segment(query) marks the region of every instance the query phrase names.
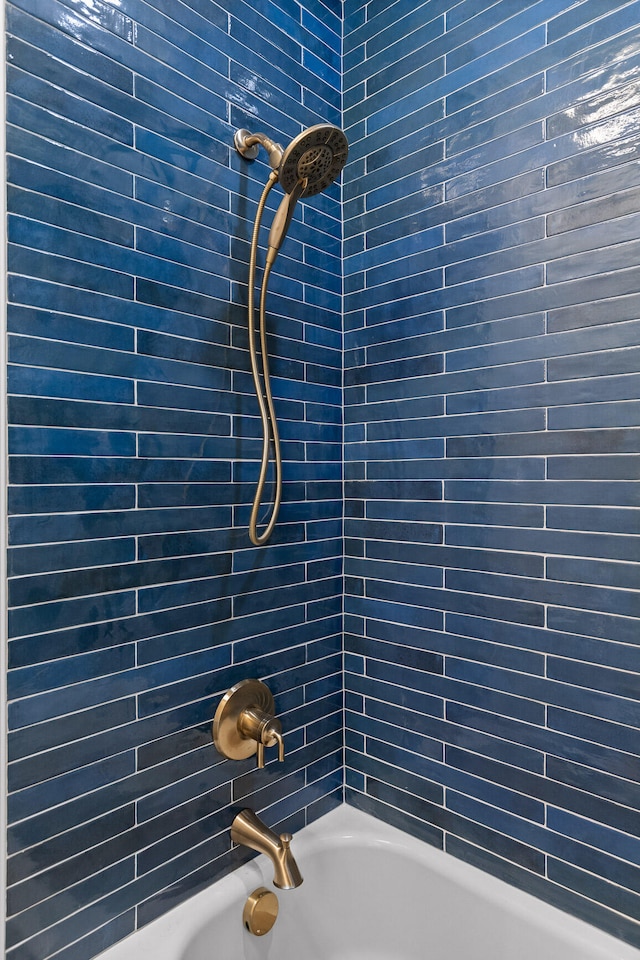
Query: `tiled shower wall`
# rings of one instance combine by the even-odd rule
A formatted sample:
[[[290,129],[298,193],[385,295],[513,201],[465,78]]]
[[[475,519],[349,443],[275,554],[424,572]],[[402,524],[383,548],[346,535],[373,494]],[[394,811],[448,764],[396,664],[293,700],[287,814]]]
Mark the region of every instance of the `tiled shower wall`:
[[[346,0],[344,65],[345,124],[352,146],[345,182],[346,651],[348,801],[635,943],[640,945],[640,685],[639,360],[640,312],[640,3],[592,0],[432,0],[422,3]]]
[[[248,366],[243,308],[251,221],[268,168],[240,160],[229,145],[237,125],[276,131],[282,142],[318,119],[340,123],[340,3],[265,2],[20,0],[8,8],[11,399],[11,537],[9,957],[87,959],[232,867],[228,823],[245,803],[295,831],[341,797],[340,207],[337,188],[300,206],[273,276],[271,306],[274,385],[284,437],[285,499],[272,547],[255,551],[245,534],[259,448]],[[351,155],[346,174],[347,488],[348,800],[638,944],[638,831],[638,476],[637,387],[638,246],[640,3],[552,0],[348,2],[344,72]],[[270,679],[287,734],[288,760],[265,771],[217,760],[208,730],[217,699],[229,684],[251,674]]]
[[[341,229],[339,188],[300,205],[272,277],[270,308],[273,385],[281,422],[285,479],[281,521],[268,548],[251,548],[246,529],[260,451],[257,411],[249,370],[245,318],[248,248],[256,205],[268,171],[263,158],[250,164],[236,154],[231,142],[236,126],[265,129],[285,142],[311,123],[340,120],[340,3],[332,2],[212,0],[18,0],[8,6],[10,445],[9,835],[7,955],[15,960],[87,959],[237,864],[227,832],[234,814],[246,804],[294,831],[342,799]],[[221,759],[211,743],[210,725],[218,699],[232,683],[256,675],[270,684],[286,734],[287,761],[256,772],[253,760],[235,763]]]

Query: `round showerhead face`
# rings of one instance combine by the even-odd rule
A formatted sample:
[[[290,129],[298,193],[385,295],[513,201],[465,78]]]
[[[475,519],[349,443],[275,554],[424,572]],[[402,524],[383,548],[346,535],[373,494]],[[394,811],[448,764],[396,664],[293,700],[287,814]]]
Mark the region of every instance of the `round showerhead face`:
[[[281,185],[286,193],[290,193],[298,182],[307,180],[307,186],[300,196],[305,197],[312,196],[324,190],[338,177],[346,162],[348,151],[348,144],[345,134],[337,127],[327,124],[318,124],[307,129],[297,136],[284,151],[278,172]]]

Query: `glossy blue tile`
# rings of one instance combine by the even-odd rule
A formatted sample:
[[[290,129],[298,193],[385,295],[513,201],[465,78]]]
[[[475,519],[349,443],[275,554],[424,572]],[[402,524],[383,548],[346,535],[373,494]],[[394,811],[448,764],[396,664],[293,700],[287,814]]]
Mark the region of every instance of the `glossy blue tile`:
[[[9,258],[9,271],[17,273],[32,276],[45,281],[80,287],[100,293],[104,293],[125,299],[133,299],[133,278],[111,270],[86,264],[81,265],[65,257],[26,249],[18,246],[10,247]]]
[[[307,29],[306,43],[323,51],[325,56],[331,57],[331,61],[337,71],[341,72],[340,47],[340,41],[342,33],[342,13],[340,9],[340,16],[333,16],[320,4],[315,4],[313,10],[301,9],[302,25]]]
[[[590,40],[595,30],[605,32],[607,19],[611,19],[618,23],[624,22],[620,11],[613,12],[623,4],[616,2],[605,4],[592,1],[584,11],[580,11],[578,16],[575,11],[570,9],[550,20],[549,27],[549,37],[552,42],[572,31],[581,28]],[[605,14],[611,14],[611,18],[605,18],[605,22],[593,23],[594,20],[599,20]],[[592,44],[588,41],[585,46]]]
[[[48,194],[59,192],[63,199],[69,199],[74,195],[94,197],[97,187],[102,186],[108,191],[113,190],[115,196],[107,198],[108,207],[130,207],[133,183],[130,168],[138,169],[132,161],[136,156],[130,146],[89,132],[82,127],[60,120],[53,123],[52,116],[43,109],[24,102],[10,100],[8,114],[15,127],[10,127],[12,147],[23,159],[16,159],[12,165],[11,181],[21,186]],[[87,159],[85,154],[98,156],[102,159]],[[87,179],[85,184],[78,183],[82,179]],[[44,170],[49,165],[51,172]],[[79,157],[84,159],[85,167]]]
[[[220,95],[219,75],[226,70],[226,59],[224,52],[184,28],[182,24],[140,4],[134,4],[138,13],[146,14],[147,21],[151,21],[151,30],[142,22],[137,23],[136,47],[143,51],[146,56],[142,57],[138,55],[133,63],[140,72],[161,83],[168,83],[166,78],[170,77],[166,94],[160,104],[158,115],[161,125],[170,124],[170,114],[175,114],[175,93],[187,100],[185,113],[194,112],[195,103],[205,107],[203,89],[209,92],[214,110],[208,121],[209,128],[220,121],[223,99]],[[189,49],[178,50],[171,40],[174,35],[187,42]],[[157,59],[162,62],[163,70],[153,61]],[[196,83],[200,86],[200,91],[194,88]],[[186,127],[182,127],[185,133],[189,135]],[[202,30],[198,23],[198,34]],[[183,125],[176,125],[176,129]]]
[[[44,903],[26,910],[7,921],[7,946],[12,947],[29,936],[37,935],[40,931],[63,919],[69,908],[69,903],[90,903],[132,881],[135,873],[135,864],[133,858],[103,870],[98,870],[90,879],[82,881],[82,889],[69,888],[62,893],[50,898]]]
[[[623,777],[617,776],[588,767],[578,762],[574,762],[559,758],[554,758],[549,765],[550,774],[559,785],[554,803],[560,807],[560,796],[563,796],[562,807],[587,818],[595,817],[598,823],[607,825],[628,835],[634,833],[633,822],[633,812],[637,807],[637,782],[628,781]],[[574,797],[573,803],[568,801],[568,797]]]
[[[613,747],[622,751],[630,752],[633,748],[633,729],[625,726],[597,718],[587,716],[581,713],[555,708],[551,708],[549,722],[551,728],[567,733],[576,735],[579,730],[583,738],[607,746]]]
[[[520,867],[464,841],[453,838],[449,838],[446,850],[454,856],[538,897],[554,906],[590,923],[595,924],[613,935],[633,943],[638,941],[633,922],[623,920],[614,912],[594,904],[594,900],[579,896],[562,886],[555,884],[550,884],[541,878],[537,878]]]
[[[125,351],[133,349],[134,343],[133,331],[127,327],[116,323],[107,323],[95,324],[90,320],[47,310],[40,310],[18,305],[11,305],[8,310],[8,325],[9,331],[18,335],[25,335],[47,339],[55,325],[55,340],[81,344],[88,344]]]
[[[52,570],[67,569],[69,562],[69,549],[67,543],[47,545],[41,544],[35,547],[15,547],[10,549],[8,559],[8,568],[10,577]],[[116,539],[93,541],[86,541],[74,546],[74,562],[78,567],[94,565],[98,560],[102,563],[120,563],[133,560],[135,556],[135,542],[133,538],[120,537]]]
[[[581,842],[619,857],[636,865],[638,861],[637,838],[617,834],[614,830],[591,823],[586,819],[555,809],[549,809],[549,820],[551,828],[567,837],[575,838]],[[637,871],[628,863],[619,865],[617,870],[615,860],[607,858],[609,869],[614,873],[608,878],[624,885],[638,890]],[[578,865],[590,868],[587,853]],[[592,859],[604,861],[605,857],[595,854]]]
[[[607,30],[608,37],[604,42],[594,47],[580,42],[575,46],[575,50],[570,50],[566,60],[560,59],[548,72],[549,89],[562,85],[577,77],[588,75],[593,70],[601,70],[603,63],[608,64],[625,59],[628,54],[628,47],[629,31],[625,29],[629,24],[614,23],[617,18],[613,18],[612,31]],[[602,20],[597,26],[597,30],[602,30],[603,25]],[[618,31],[622,25],[622,33]]]
[[[13,211],[20,216],[43,221],[87,235],[130,247],[133,247],[133,229],[131,225],[117,221],[112,217],[103,215],[84,208],[81,219],[78,216],[78,209],[73,206],[45,196],[41,194],[34,195],[25,190],[10,188],[11,198],[10,204]]]
[[[48,487],[45,491],[37,487],[11,488],[9,492],[9,514],[38,514],[61,513],[67,510],[73,511],[115,509],[133,509],[135,502],[135,487],[128,485],[98,485],[80,486],[67,485]]]
[[[184,558],[177,560],[161,560],[124,564],[115,564],[108,567],[95,566],[82,570],[68,571],[13,579],[11,584],[12,602],[18,606],[49,601],[58,598],[109,592],[134,587],[141,587],[151,583],[188,580],[203,574],[207,570],[213,574],[223,575],[230,571],[231,563],[230,557],[224,553],[211,556]]]
[[[292,582],[297,602],[266,588],[257,613],[231,618],[232,600],[213,600],[231,567],[210,562],[223,542],[236,551],[240,592],[259,559],[233,529],[236,488],[229,488],[229,461],[255,452],[233,437],[230,414],[239,412],[228,371],[247,370],[245,336],[230,336],[239,319],[228,313],[231,240],[238,228],[236,191],[244,190],[235,154],[230,168],[229,101],[249,94],[246,48],[227,35],[228,13],[193,0],[178,21],[161,4],[129,1],[124,15],[55,5],[14,12],[14,81],[12,159],[14,240],[138,277],[131,309],[114,315],[115,283],[102,293],[97,272],[64,286],[66,275],[42,267],[43,282],[12,277],[12,296],[21,306],[12,330],[42,342],[21,343],[14,378],[14,477],[25,479],[34,493],[16,488],[12,502],[19,511],[11,536],[30,547],[14,557],[16,601],[36,590],[42,601],[36,612],[54,617],[55,649],[40,634],[11,643],[17,698],[12,709],[13,725],[57,715],[65,705],[60,682],[72,680],[65,703],[79,721],[90,703],[146,688],[146,707],[153,701],[149,686],[177,686],[231,655],[232,641],[241,665],[264,652],[263,632],[271,630],[273,650],[289,648],[288,610],[300,630],[292,662],[304,663],[305,648],[339,629],[339,585],[329,537],[340,537],[339,519],[309,523],[309,546],[299,561],[295,552],[305,535],[300,523],[285,527],[273,583]],[[167,718],[148,730],[124,723],[120,743],[151,740],[140,748],[137,767],[154,778],[126,777],[131,768],[111,771],[121,789],[112,789],[92,758],[101,741],[86,742],[75,759],[51,747],[46,768],[37,772],[30,759],[13,774],[15,783],[44,775],[50,778],[19,790],[41,822],[25,839],[49,865],[46,878],[50,891],[87,879],[87,899],[71,922],[50,913],[56,901],[32,885],[21,906],[32,923],[30,949],[88,958],[103,941],[90,930],[105,920],[88,906],[94,870],[81,868],[81,843],[100,844],[98,830],[82,841],[80,822],[160,789],[164,783],[188,781],[197,733],[179,731],[185,723],[202,723],[210,706]],[[307,400],[341,406],[340,382],[330,390],[320,368],[339,369],[339,193],[309,209],[308,227],[294,225],[291,250],[308,243],[308,291],[278,275],[272,288],[284,353],[272,362],[276,374],[303,382],[305,362],[310,374]],[[291,114],[289,136],[321,118],[339,123],[338,98],[321,77],[306,89],[323,62],[336,79],[339,21],[323,4],[304,18],[294,4],[279,3],[267,19],[246,6],[247,27],[233,20],[231,32],[251,30],[263,55],[255,60],[273,105],[265,106],[263,125]],[[211,878],[191,850],[202,838],[176,819],[174,805],[189,810],[188,791],[165,799],[171,853],[161,850],[156,837],[104,822],[101,863],[149,850],[139,876],[170,854],[193,878],[186,884],[164,870],[152,886],[122,894],[126,918],[137,898],[163,900],[160,889],[172,885],[174,901]],[[299,461],[310,442],[310,470],[293,473],[301,484],[286,488],[301,502],[307,487],[318,517],[333,515],[337,485],[312,483],[322,464],[338,455],[340,416],[316,406],[306,427],[284,444],[285,454]],[[300,770],[311,764],[313,783],[300,802],[320,811],[343,781],[327,744],[327,758],[301,751]],[[111,592],[90,605],[91,623],[70,595],[95,588],[109,591],[131,575],[145,585],[135,610],[107,607]],[[276,391],[285,420],[302,424],[306,412],[298,391],[284,382]],[[340,683],[334,662],[325,680],[320,649],[306,678],[310,697]],[[67,480],[87,475],[88,485],[65,484],[66,504],[51,482],[35,497],[39,476],[53,480],[49,466]],[[76,541],[75,576],[65,573],[62,543]],[[247,239],[233,263],[234,282],[244,284]],[[54,784],[55,823],[46,810],[44,784]],[[264,55],[284,48],[296,61],[285,74],[278,56]],[[138,123],[136,153],[116,145],[113,137],[129,145],[132,122]],[[32,253],[20,254],[17,270],[38,269]],[[135,564],[127,533],[145,538]],[[153,672],[130,670],[134,641],[139,663],[148,662]],[[68,598],[59,614],[45,598],[60,592]],[[104,941],[130,931],[107,921]],[[98,352],[61,348],[60,341],[103,348]],[[93,537],[103,544],[99,565],[91,565]],[[304,302],[287,322],[291,295]],[[294,780],[276,800],[286,807],[286,789],[301,795]],[[96,798],[81,811],[79,797],[88,791]],[[107,490],[99,481],[102,476],[121,481]],[[44,106],[77,122],[57,121]],[[44,86],[38,74],[59,84],[57,90]],[[56,667],[65,665],[76,670],[61,678]],[[135,477],[140,500],[123,476]],[[323,722],[313,711],[300,722]],[[213,623],[225,628],[213,642]],[[306,339],[304,358],[294,342]],[[27,62],[22,53],[43,50]],[[133,201],[131,173],[138,175]],[[332,258],[319,256],[323,242]],[[133,448],[131,436],[145,432]]]
[[[10,65],[7,76],[8,92],[21,99],[36,104],[45,103],[60,116],[83,127],[100,131],[102,135],[132,146],[133,142],[133,128],[128,116],[128,100],[126,94],[121,94],[111,86],[107,86],[84,74],[72,69],[16,39],[10,45]]]
[[[635,919],[639,912],[638,895],[608,881],[576,868],[561,861],[549,858],[549,876],[551,880],[564,887],[572,890]],[[618,924],[619,929],[624,925]]]
[[[117,62],[99,54],[94,48],[76,43],[72,37],[52,28],[48,23],[33,19],[18,7],[13,5],[7,9],[7,27],[10,43],[12,36],[28,38],[31,45],[54,55],[63,63],[74,66],[82,70],[88,75],[106,82],[113,86],[131,94],[133,86],[133,79],[130,71]],[[41,4],[41,11],[45,9]]]
[[[7,371],[7,382],[10,393],[16,395],[54,398],[76,400],[96,400],[104,402],[129,403],[133,400],[134,388],[133,381],[99,376],[49,370],[37,367],[17,366],[10,366]]]
[[[133,246],[133,225],[125,220],[135,215],[136,203],[128,197],[109,192],[75,178],[72,174],[60,173],[40,167],[38,175],[38,193],[31,193],[33,171],[29,163],[12,158],[11,180],[15,186],[8,189],[12,197],[12,209],[23,215],[30,215],[37,211],[37,219],[58,223],[63,226],[69,226],[81,233],[102,236],[106,239]],[[79,223],[78,207],[82,208],[82,217]]]
[[[473,0],[398,11],[381,2],[269,2],[264,8],[190,0],[179,19],[157,0],[101,11],[78,3],[10,3],[9,200],[13,241],[11,412],[11,559],[14,637],[9,646],[12,742],[23,756],[12,764],[10,902],[26,927],[14,954],[84,960],[131,929],[135,904],[141,925],[236,865],[225,841],[209,840],[202,829],[226,830],[198,799],[213,789],[223,810],[233,793],[224,764],[211,762],[210,723],[214,690],[254,671],[268,674],[291,731],[288,775],[246,769],[234,790],[297,830],[341,797],[341,605],[346,588],[348,800],[425,838],[450,851],[630,940],[634,921],[612,913],[599,877],[611,874],[629,892],[636,880],[623,861],[625,836],[634,836],[636,756],[624,751],[634,720],[637,607],[634,588],[637,419],[634,402],[638,279],[634,256],[637,175],[631,40],[638,4],[480,4]],[[341,208],[339,185],[298,207],[272,283],[270,337],[287,475],[280,527],[266,550],[250,547],[245,532],[259,447],[242,309],[251,222],[268,166],[263,156],[251,167],[232,151],[232,125],[260,126],[283,141],[320,119],[345,125],[352,141]],[[343,509],[341,484],[341,289],[345,289],[347,495]],[[96,908],[91,887],[136,854],[140,871]],[[110,730],[110,709],[136,695],[143,714]],[[544,855],[569,866],[564,889],[538,875]],[[65,738],[92,709],[94,726],[73,756]],[[412,703],[421,732],[411,730],[400,702]],[[343,585],[340,540],[344,515],[348,564]],[[84,887],[68,919],[62,904]],[[345,219],[344,277],[341,272],[341,214]],[[150,814],[136,829],[132,804]],[[541,828],[547,803],[557,829]],[[441,808],[443,786],[455,810]],[[594,712],[581,714],[586,690]]]
[[[81,766],[83,762],[82,755],[86,749],[88,754],[92,747],[92,740],[103,743],[117,740],[118,734],[113,734],[112,729],[124,724],[130,724],[135,715],[135,702],[133,697],[118,703],[80,712],[69,717],[27,728],[31,732],[17,731],[11,735],[11,773],[10,777],[12,789],[16,789],[46,780],[51,776]],[[68,747],[69,737],[78,742],[76,760],[70,756]],[[41,756],[36,761],[28,754],[32,749],[49,751],[44,761]]]
[[[65,949],[64,953],[66,960],[85,960],[98,954],[132,933],[135,928],[135,910],[130,910],[105,924],[97,930],[92,932]]]
[[[445,267],[447,284],[474,283],[474,292],[448,289],[412,303],[415,319],[391,298],[382,308],[348,318],[348,378],[366,386],[365,396],[346,393],[350,435],[347,459],[354,464],[346,494],[347,533],[356,548],[357,567],[347,560],[346,611],[369,616],[357,628],[356,650],[376,660],[374,636],[397,642],[405,652],[413,634],[422,648],[448,652],[447,675],[473,685],[478,694],[460,689],[448,704],[456,735],[443,735],[457,745],[447,748],[447,759],[453,765],[465,762],[484,783],[489,776],[503,787],[514,781],[522,795],[510,801],[517,816],[527,809],[537,825],[542,823],[542,804],[552,798],[568,809],[585,803],[585,817],[611,818],[614,804],[598,805],[583,778],[580,791],[543,784],[541,704],[553,702],[578,709],[587,688],[611,742],[633,694],[618,676],[616,664],[596,666],[603,654],[583,644],[630,640],[633,600],[626,586],[634,537],[622,545],[623,516],[631,508],[625,478],[634,471],[633,343],[605,334],[601,345],[547,340],[547,332],[632,320],[637,276],[599,250],[617,237],[620,244],[636,239],[623,233],[633,214],[632,184],[617,186],[615,167],[627,168],[635,150],[628,138],[632,100],[619,127],[616,154],[603,143],[585,153],[577,137],[570,136],[570,111],[587,123],[598,104],[612,112],[612,100],[598,94],[605,75],[595,72],[614,68],[594,48],[593,12],[555,3],[510,7],[507,15],[471,2],[447,10],[447,29],[459,41],[448,57],[446,78],[400,77],[401,63],[385,63],[379,58],[390,32],[376,33],[372,16],[384,14],[370,5],[367,21],[346,10],[354,34],[346,42],[345,68],[354,91],[367,80],[369,97],[350,97],[348,111],[358,123],[366,119],[368,136],[356,129],[359,156],[368,165],[346,172],[347,236],[357,236],[367,225],[362,210],[375,209],[381,219],[359,250],[354,245],[345,262],[349,297],[362,299],[362,274],[384,283]],[[492,812],[501,805],[494,797],[485,811],[478,784],[452,782],[447,766],[435,778],[450,787],[453,806],[458,804],[457,788],[464,797],[464,813],[475,826],[449,819],[448,827],[456,835],[531,869],[542,870],[546,837],[530,832],[525,840],[517,822]],[[443,502],[378,493],[375,481],[436,477],[435,453],[410,445],[446,437],[446,457],[439,475],[445,481]],[[457,570],[456,558],[409,536],[417,521],[446,524],[444,539],[465,551],[464,563],[502,564],[505,580]],[[629,759],[617,763],[608,746],[578,740],[578,734],[556,740],[552,751],[628,777]],[[444,635],[414,618],[427,599],[424,591],[410,595],[428,569],[445,569],[448,588],[428,602],[443,606],[449,633]],[[372,786],[376,813],[389,803],[429,822],[434,814],[425,808],[419,814],[402,795],[402,772],[366,770],[385,784]],[[519,699],[541,738],[527,737],[528,726],[491,724],[492,697],[497,692]],[[427,128],[433,137],[447,138],[446,160],[435,155],[403,166],[391,143],[414,145]],[[574,227],[562,245],[549,244],[542,231],[542,216],[562,227],[563,210],[580,211],[583,200],[594,208],[574,225],[567,215],[566,227]],[[500,457],[516,472],[518,457],[541,458],[530,467],[539,472],[544,466],[545,492],[510,472],[513,481],[500,482]],[[420,376],[410,365],[392,367],[393,361],[446,350],[446,375]],[[573,671],[563,672],[560,686],[542,675],[540,656],[556,651],[560,633]],[[366,729],[368,758],[376,739],[358,717],[368,708],[356,700],[350,702],[347,739],[363,751],[357,738]],[[456,329],[463,338],[456,342],[418,329],[427,312],[446,309],[447,332]],[[546,569],[541,564],[543,554],[550,554],[549,572],[562,578],[547,621],[540,606]],[[524,429],[482,419],[487,411],[537,409]],[[621,478],[612,498],[599,486],[585,485],[604,478],[606,460],[598,467],[589,451],[615,454],[610,473]],[[605,862],[566,844],[555,854],[602,875]],[[545,19],[571,10],[572,25],[564,36],[545,46]],[[563,530],[618,530],[617,543],[567,539]],[[549,883],[513,867],[507,877],[544,897]],[[491,249],[491,241],[505,226],[525,222],[531,233]],[[445,98],[446,112],[420,131],[420,105]],[[379,561],[423,567],[404,576],[401,592]],[[480,326],[507,320],[515,326],[482,344]],[[422,263],[400,234],[433,240]],[[444,186],[444,203],[425,209],[419,190]],[[424,398],[446,395],[445,420],[429,411]],[[548,257],[555,290],[543,292],[538,268]],[[542,540],[542,509],[551,516],[558,539]],[[541,363],[568,392],[552,399]],[[600,374],[607,397],[593,406],[593,373]],[[377,61],[354,55],[374,35]],[[541,119],[561,155],[553,157],[541,140]],[[497,647],[481,656],[476,644],[464,645],[466,633]],[[411,194],[414,208],[403,223],[396,203]],[[555,81],[553,95],[543,92],[542,71],[549,69]],[[579,898],[564,897],[564,908],[586,915]],[[485,591],[485,611],[455,608],[462,601],[480,603]],[[385,662],[369,668],[382,691]],[[494,601],[532,604],[511,614]],[[611,914],[601,907],[596,923],[611,929]],[[451,840],[451,851],[466,858],[465,840]],[[607,203],[616,192],[627,191],[607,218]],[[473,484],[478,457],[488,484]],[[517,661],[526,649],[534,658],[528,671]],[[408,757],[389,759],[394,768],[412,767]],[[466,165],[466,150],[476,145],[475,167]],[[504,847],[490,832],[495,827],[511,840]],[[524,580],[519,600],[516,562],[521,562]],[[511,648],[500,669],[498,646]],[[531,263],[535,271],[517,277],[514,272]],[[402,37],[402,18],[396,17],[392,29]],[[558,440],[544,440],[551,421]],[[477,241],[466,248],[453,246],[466,238]],[[607,587],[622,581],[614,600]],[[598,224],[591,248],[587,228]],[[612,268],[625,268],[608,286]],[[551,176],[543,181],[543,166],[551,164]],[[354,771],[360,769],[360,758],[350,756]],[[360,799],[352,788],[347,799],[358,804]],[[514,379],[495,384],[508,370]],[[550,308],[552,320],[548,328],[544,314]],[[385,731],[380,740],[398,739]],[[364,791],[365,780],[351,782]],[[491,853],[483,866],[492,870]]]

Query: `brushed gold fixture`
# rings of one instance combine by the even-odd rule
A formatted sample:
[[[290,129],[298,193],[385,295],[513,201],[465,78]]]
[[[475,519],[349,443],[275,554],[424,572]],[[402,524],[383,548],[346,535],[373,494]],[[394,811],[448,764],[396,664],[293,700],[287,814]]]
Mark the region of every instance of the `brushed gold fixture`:
[[[302,885],[303,879],[290,848],[292,834],[284,833],[279,836],[264,824],[253,811],[246,809],[236,816],[231,826],[231,838],[234,843],[245,846],[264,854],[271,860],[274,868],[274,885],[281,889],[292,889]]]
[[[263,936],[271,930],[278,916],[279,905],[276,894],[264,887],[259,887],[251,893],[245,904],[243,912],[243,924],[250,933],[257,936]]]
[[[274,699],[268,687],[257,679],[248,679],[239,682],[229,689],[218,705],[213,722],[213,740],[218,751],[229,759],[245,759],[257,752],[257,766],[262,769],[265,764],[264,752],[266,747],[278,745],[278,760],[284,762],[285,750],[280,721],[274,715]]]
[[[265,204],[270,191],[277,180],[277,173],[272,170],[258,205],[252,239],[249,267],[248,312],[249,350],[253,381],[261,419],[263,442],[259,478],[253,502],[249,525],[249,536],[252,543],[258,547],[268,541],[275,526],[282,496],[282,463],[278,429],[271,388],[266,337],[266,297],[272,262],[266,262],[261,289],[259,315],[260,359],[257,352],[255,322],[255,283],[259,230]],[[262,533],[258,533],[258,520],[269,464],[269,453],[270,441],[273,446],[276,484],[270,519]],[[262,374],[260,370],[259,358],[262,362]]]
[[[269,540],[276,523],[282,496],[282,463],[277,423],[270,383],[266,323],[266,300],[270,273],[291,222],[298,198],[315,195],[328,187],[340,173],[347,159],[348,142],[342,130],[329,124],[317,124],[297,135],[285,149],[263,133],[251,133],[245,129],[236,130],[233,143],[240,155],[249,160],[256,159],[260,144],[267,151],[272,169],[257,207],[250,250],[248,290],[248,324],[250,363],[262,428],[262,451],[259,475],[249,522],[249,538],[254,545],[261,546]],[[269,193],[278,180],[285,192],[271,226],[259,300],[260,357],[256,345],[255,314],[255,290],[259,233],[263,213]],[[272,447],[275,485],[272,505],[262,533],[258,532],[259,515],[270,462],[270,449]]]
[[[272,168],[277,171],[282,160],[283,152],[282,146],[263,133],[252,134],[246,129],[237,129],[234,135],[234,145],[241,156],[248,160],[253,160],[258,156],[260,144],[267,151]]]

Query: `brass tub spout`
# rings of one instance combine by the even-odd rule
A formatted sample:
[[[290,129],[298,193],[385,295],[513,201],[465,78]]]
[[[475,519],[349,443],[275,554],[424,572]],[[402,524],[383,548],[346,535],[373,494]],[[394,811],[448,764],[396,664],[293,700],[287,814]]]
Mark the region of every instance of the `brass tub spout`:
[[[234,843],[245,846],[264,854],[271,860],[274,868],[273,884],[280,889],[293,889],[301,885],[303,879],[290,848],[292,834],[285,833],[279,836],[264,824],[253,811],[246,809],[236,816],[231,826],[231,838]]]

